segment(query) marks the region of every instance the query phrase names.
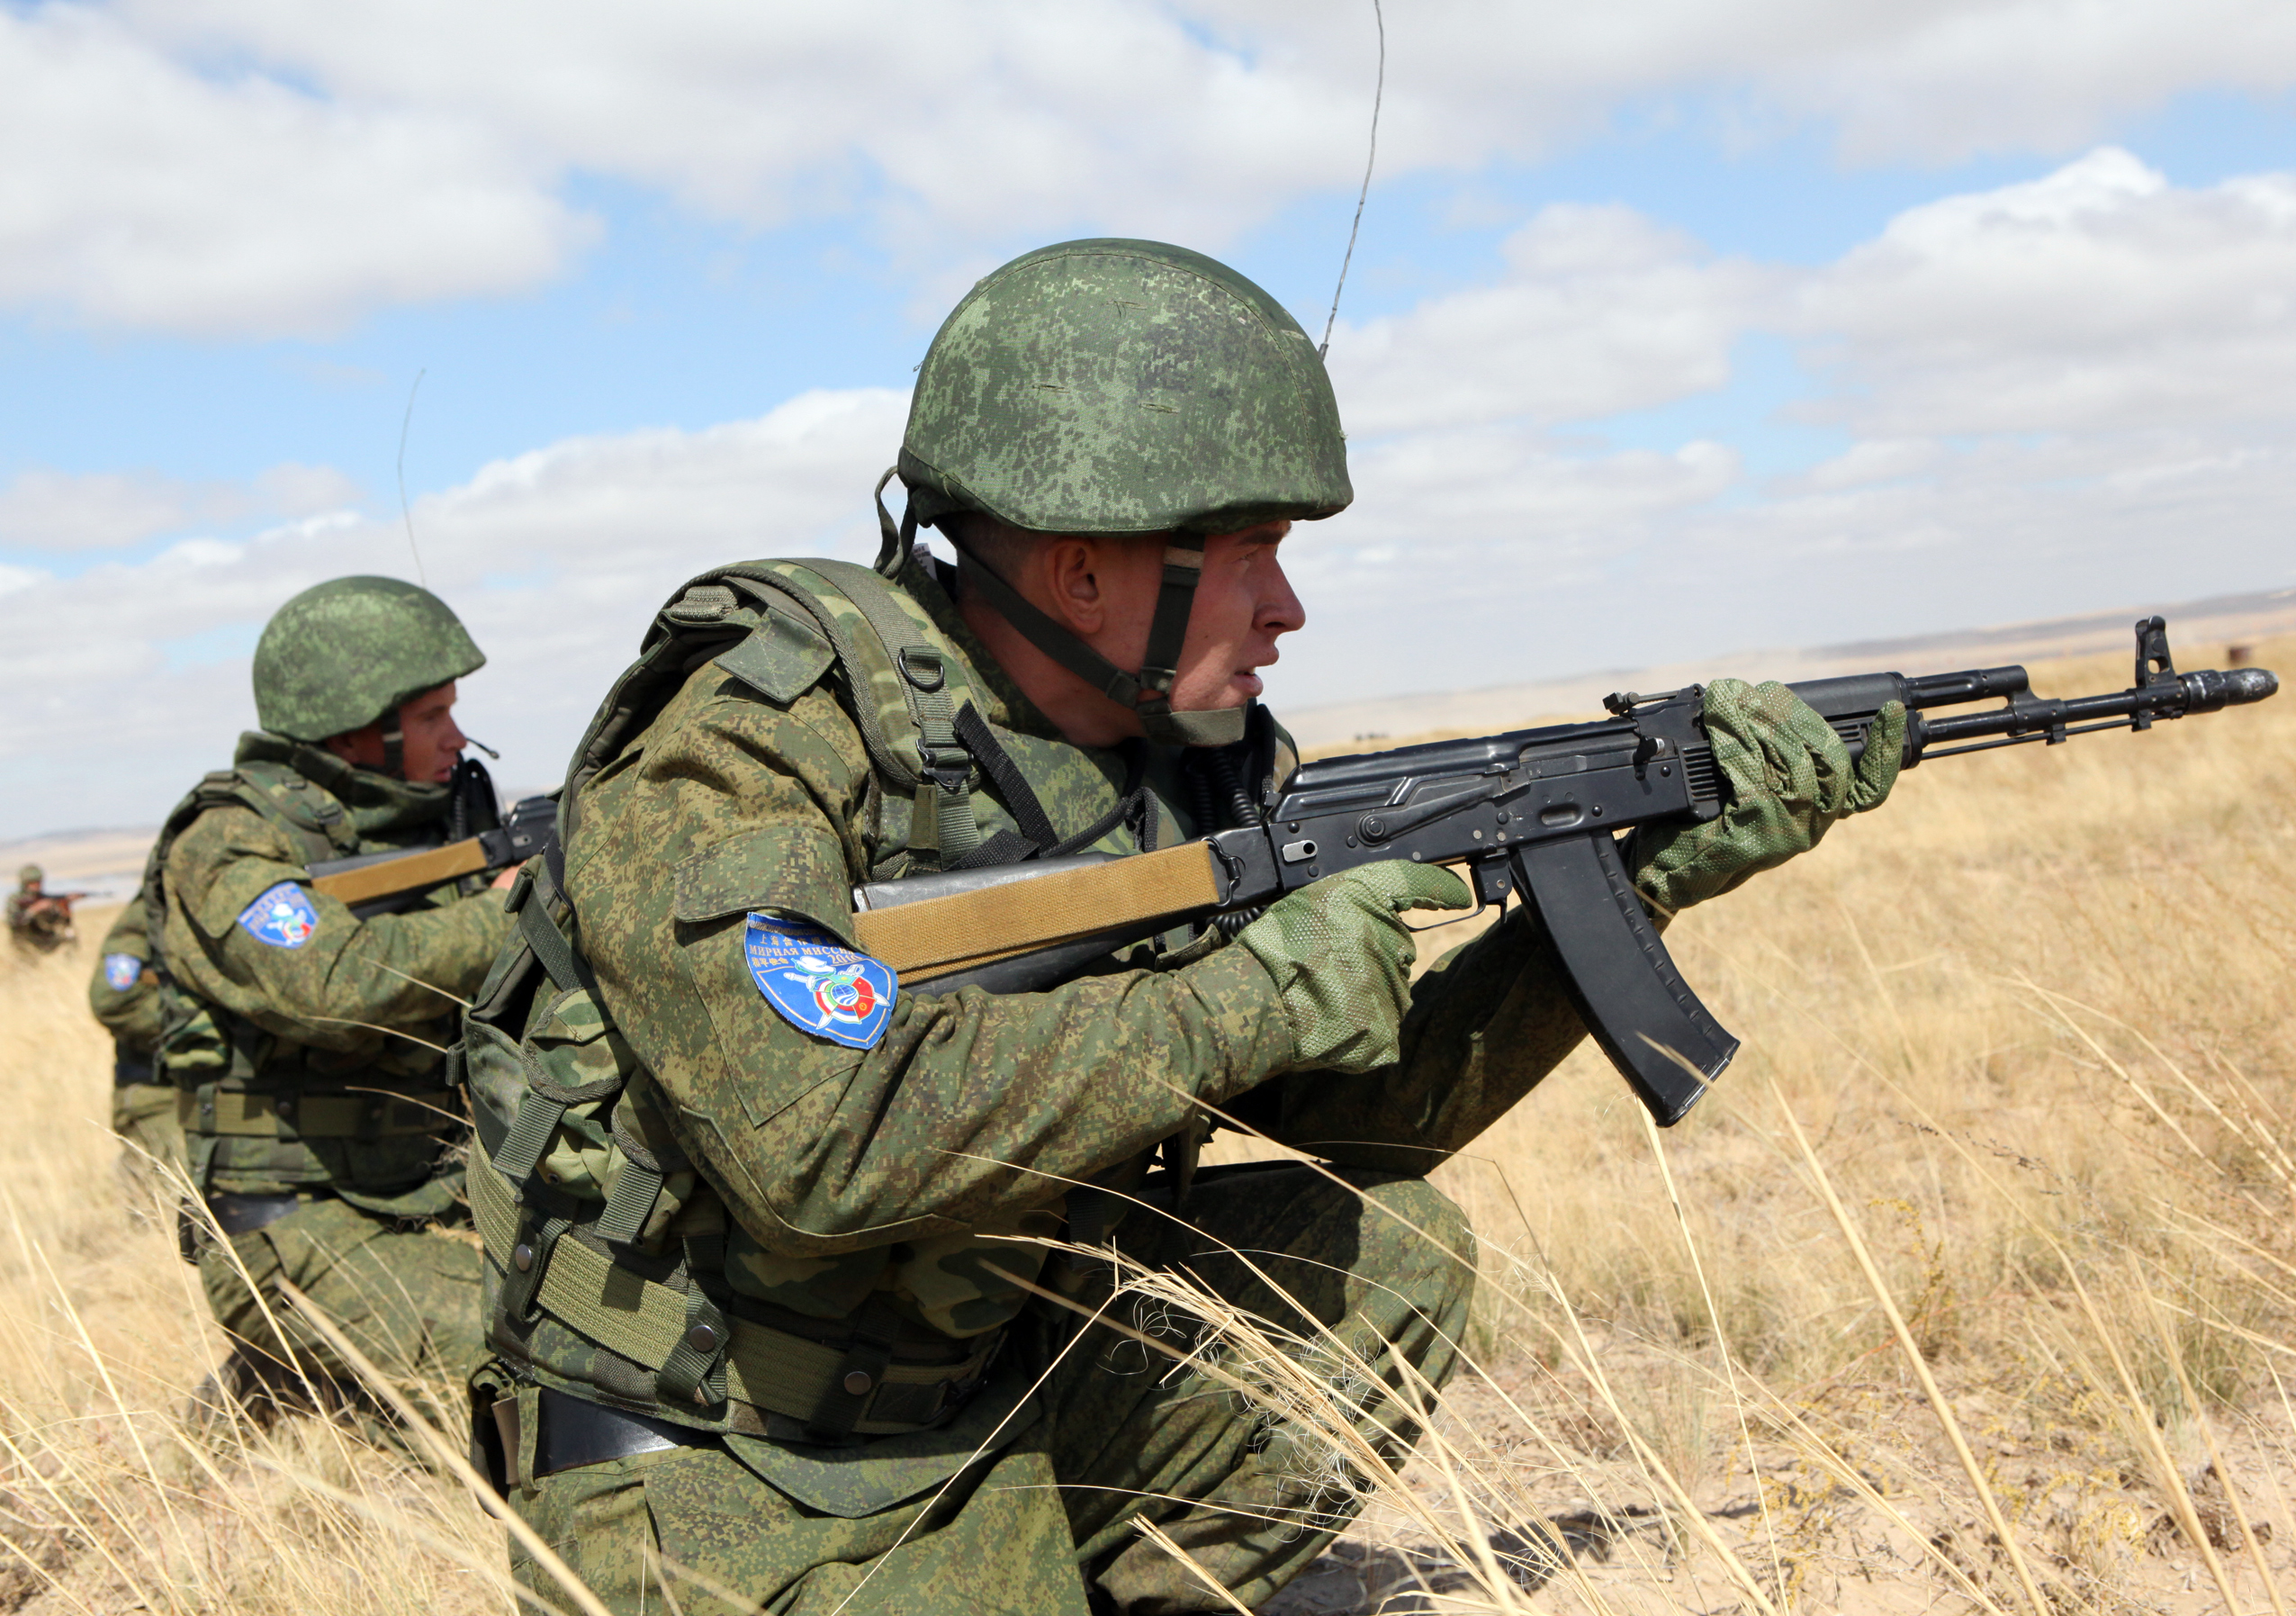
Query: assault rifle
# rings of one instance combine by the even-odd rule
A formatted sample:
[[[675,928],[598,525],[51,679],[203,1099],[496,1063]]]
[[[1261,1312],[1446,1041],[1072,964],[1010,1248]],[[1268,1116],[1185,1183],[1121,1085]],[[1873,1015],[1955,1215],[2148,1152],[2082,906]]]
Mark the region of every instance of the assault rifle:
[[[490,874],[519,863],[541,851],[556,826],[557,803],[548,796],[521,799],[508,810],[500,826],[434,848],[380,853],[309,863],[312,890],[340,899],[362,917],[410,907],[428,889],[469,875]]]
[[[857,941],[898,972],[903,985],[945,992],[972,983],[997,991],[1040,990],[1182,921],[1238,916],[1326,874],[1382,859],[1465,865],[1479,913],[1516,895],[1535,907],[1567,972],[1570,993],[1589,1030],[1661,1125],[1679,1121],[1739,1048],[1681,978],[1632,886],[1615,838],[1639,826],[1718,817],[1724,789],[1703,724],[1703,686],[1655,694],[1615,693],[1604,702],[1610,718],[1302,763],[1256,812],[1264,822],[1133,858],[1084,854],[874,883],[855,892]],[[2277,677],[2264,669],[2177,673],[2160,617],[2138,622],[2135,685],[2121,692],[2065,700],[2032,696],[2024,668],[2007,666],[1914,678],[1890,672],[1803,682],[1788,687],[1823,717],[1858,757],[1881,707],[1895,700],[1909,709],[1903,764],[2111,728],[2147,729],[2154,722],[2262,700],[2277,691]],[[1926,712],[1998,698],[2003,706],[1933,718]]]

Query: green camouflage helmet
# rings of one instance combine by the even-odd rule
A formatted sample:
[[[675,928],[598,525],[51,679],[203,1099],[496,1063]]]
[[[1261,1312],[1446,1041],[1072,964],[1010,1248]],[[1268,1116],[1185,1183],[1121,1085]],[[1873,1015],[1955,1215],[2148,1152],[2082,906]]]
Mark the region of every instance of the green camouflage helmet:
[[[1352,502],[1343,434],[1332,388],[1311,339],[1270,294],[1228,266],[1178,247],[1139,239],[1088,239],[1047,247],[1013,260],[978,283],[941,327],[920,368],[897,468],[919,522],[972,509],[1023,529],[1067,533],[1231,532],[1277,518],[1321,519]]]
[[[437,596],[416,585],[380,576],[352,576],[322,582],[289,600],[266,625],[253,657],[253,684],[261,727],[295,739],[315,742],[362,727],[392,713],[410,698],[478,670],[486,661],[455,615]]]
[[[1187,745],[1228,745],[1244,735],[1245,711],[1175,712],[1171,696],[1207,537],[1279,519],[1322,519],[1353,501],[1337,408],[1321,358],[1304,331],[1267,293],[1224,265],[1181,248],[1141,240],[1092,239],[1027,253],[979,282],[942,325],[922,364],[896,470],[909,492],[908,517],[898,532],[879,506],[886,542],[878,564],[891,576],[916,525],[973,510],[1028,531],[1105,536],[1167,534],[1164,580],[1139,670],[1121,669],[1038,609],[952,533],[972,582],[995,610],[1038,648],[1116,703],[1137,711],[1150,742]]]
[[[45,879],[41,866],[28,863],[21,867],[17,872],[17,878],[21,886],[29,887],[41,884]]]

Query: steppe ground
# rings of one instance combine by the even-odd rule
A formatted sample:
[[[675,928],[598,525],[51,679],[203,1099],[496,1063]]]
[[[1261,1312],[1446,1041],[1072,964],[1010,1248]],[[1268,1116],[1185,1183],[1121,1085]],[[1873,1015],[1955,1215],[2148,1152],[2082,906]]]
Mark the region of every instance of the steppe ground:
[[[1421,1456],[1401,1477],[1382,1475],[1343,1435],[1352,1343],[1273,1341],[1250,1320],[1219,1318],[1218,1358],[1240,1390],[1328,1438],[1328,1482],[1372,1494],[1349,1540],[1271,1607],[1293,1613],[1395,1610],[2285,1611],[2296,1526],[2296,696],[2256,709],[1924,765],[1883,811],[1839,827],[1817,853],[1679,920],[1667,938],[1686,974],[1746,1047],[1721,1085],[1679,1128],[1656,1134],[1598,1054],[1584,1049],[1439,1179],[1475,1218],[1484,1273],[1467,1373],[1445,1392]],[[119,1175],[106,1121],[106,1046],[83,1009],[100,912],[74,955],[0,959],[0,1611],[507,1611],[498,1531],[458,1484],[308,1420],[260,1437],[199,1438],[179,1416],[219,1349],[170,1228]],[[2128,661],[2099,658],[2036,667],[2051,694],[2120,688]],[[2258,646],[2258,661],[2296,670],[2296,640]]]

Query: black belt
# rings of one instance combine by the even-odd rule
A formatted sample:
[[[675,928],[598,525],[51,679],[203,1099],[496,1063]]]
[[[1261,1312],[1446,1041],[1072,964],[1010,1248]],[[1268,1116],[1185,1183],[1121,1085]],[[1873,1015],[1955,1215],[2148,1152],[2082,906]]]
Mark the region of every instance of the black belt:
[[[293,1214],[305,1200],[294,1193],[264,1196],[212,1193],[204,1197],[207,1210],[224,1236],[232,1236],[259,1229]],[[179,1255],[185,1263],[197,1264],[212,1234],[208,1221],[187,1201],[178,1203],[176,1223]]]
[[[714,1434],[599,1404],[543,1386],[538,1394],[533,1479],[596,1464],[680,1447],[716,1447],[720,1444]],[[506,1398],[494,1404],[493,1413],[508,1456],[519,1452],[515,1399]]]
[[[259,1229],[295,1213],[307,1198],[293,1193],[261,1196],[212,1192],[206,1198],[208,1206],[222,1233],[234,1235]]]

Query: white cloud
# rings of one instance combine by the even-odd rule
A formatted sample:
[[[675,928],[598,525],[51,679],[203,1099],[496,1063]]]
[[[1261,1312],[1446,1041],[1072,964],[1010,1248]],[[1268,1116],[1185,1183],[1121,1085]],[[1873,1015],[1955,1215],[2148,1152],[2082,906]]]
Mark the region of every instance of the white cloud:
[[[1690,239],[1626,208],[1561,204],[1544,209],[1503,244],[1507,275],[1499,283],[1431,301],[1404,315],[1378,319],[1335,336],[1330,365],[1351,431],[1369,434],[1517,418],[1544,422],[1603,416],[1719,388],[1729,379],[1729,350],[1778,275],[1742,261],[1713,261]]]
[[[2210,421],[2287,424],[2292,411],[2288,379],[2296,370],[2296,175],[2262,175],[2182,190],[2123,150],[2103,148],[2038,181],[1914,207],[1802,289],[1794,322],[1833,357],[1842,371],[1841,411],[1861,428],[1887,433],[2065,430]]]
[[[550,172],[482,123],[452,109],[329,100],[248,70],[196,71],[112,13],[76,5],[0,9],[0,149],[13,155],[0,169],[0,302],[63,310],[95,324],[213,336],[324,333],[377,306],[528,286],[553,273],[594,230],[545,189]]]
[[[1302,527],[1287,548],[1312,620],[1270,681],[1278,706],[1688,660],[1765,645],[1828,644],[2296,583],[2296,406],[2277,305],[2289,277],[2284,176],[2183,190],[2109,150],[2037,182],[1914,208],[1834,264],[1808,270],[1715,259],[1689,239],[1616,210],[1549,209],[1516,237],[1500,277],[1351,334],[1333,349],[1360,499],[1341,519]],[[493,661],[464,692],[470,729],[506,751],[506,783],[545,785],[655,608],[683,578],[743,555],[874,552],[869,490],[900,438],[905,399],[888,389],[807,393],[754,420],[573,438],[502,462],[416,502],[412,516],[431,583],[461,610]],[[0,647],[0,685],[24,697],[0,709],[0,808],[22,832],[154,816],[251,720],[241,643],[284,598],[327,575],[412,571],[399,520],[335,511],[240,540],[200,539],[68,577],[0,570],[13,634]],[[1768,329],[1823,350],[1815,398],[1855,433],[1844,449],[1795,474],[1759,480],[1745,469],[1759,421],[1656,448],[1606,444],[1601,418],[1717,385],[1739,336]]]
[[[690,432],[664,429],[572,440],[484,467],[465,484],[416,501],[411,514],[429,584],[457,609],[491,662],[463,691],[465,727],[505,753],[504,783],[529,787],[555,783],[572,743],[615,673],[632,658],[652,614],[681,581],[713,565],[752,555],[839,553],[865,559],[876,551],[869,490],[899,443],[906,397],[879,389],[804,394],[761,418]],[[246,650],[261,623],[288,597],[327,577],[363,572],[414,575],[401,520],[338,511],[281,526],[245,540],[184,539],[141,564],[104,564],[71,576],[0,568],[0,591],[10,586],[11,633],[0,645],[0,683],[13,697],[0,710],[0,780],[10,827],[153,821],[201,772],[227,761],[237,731],[254,723]]]
[[[878,0],[829,5],[700,0],[666,8],[520,0],[410,0],[390,6],[307,6],[272,0],[56,0],[0,14],[0,144],[41,156],[0,175],[0,302],[53,307],[94,324],[255,336],[331,330],[374,307],[527,287],[561,270],[592,231],[563,199],[571,177],[592,175],[664,193],[702,215],[758,230],[810,215],[856,216],[941,298],[1014,239],[1087,229],[1175,237],[1213,248],[1311,192],[1351,188],[1359,171],[1374,49],[1365,12],[1280,0],[978,0],[962,6]],[[2274,0],[1920,0],[1884,7],[1820,0],[1627,0],[1604,6],[1424,0],[1392,15],[1381,173],[1471,172],[1496,159],[1532,160],[1603,126],[1623,106],[1674,105],[1711,122],[1717,104],[1751,139],[1819,119],[1854,157],[1926,163],[1990,150],[2072,150],[2115,118],[2195,87],[2279,91],[2296,82],[2296,12]]]
[[[219,482],[192,483],[148,471],[73,474],[37,469],[22,473],[0,492],[0,545],[22,551],[51,554],[115,548],[197,524],[234,522],[256,516],[300,517],[356,500],[357,487],[334,469],[288,464],[267,469],[248,485]]]

